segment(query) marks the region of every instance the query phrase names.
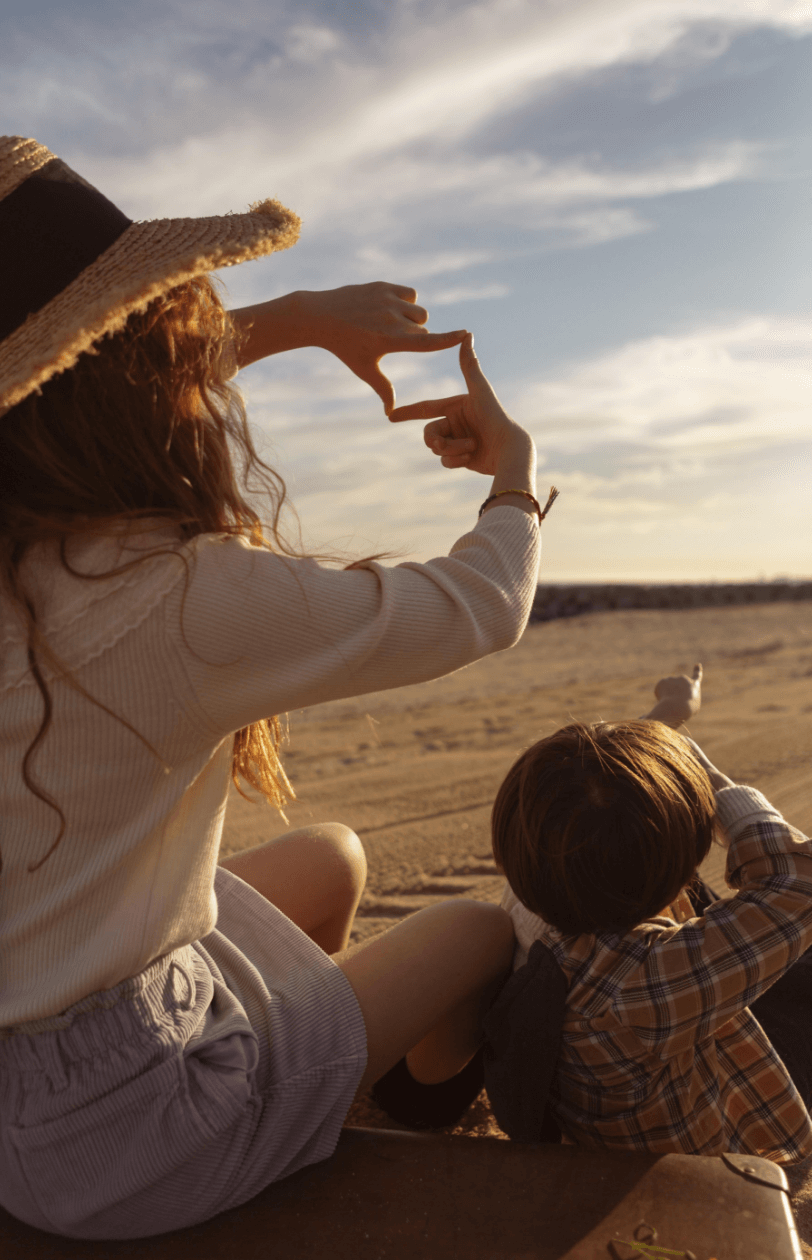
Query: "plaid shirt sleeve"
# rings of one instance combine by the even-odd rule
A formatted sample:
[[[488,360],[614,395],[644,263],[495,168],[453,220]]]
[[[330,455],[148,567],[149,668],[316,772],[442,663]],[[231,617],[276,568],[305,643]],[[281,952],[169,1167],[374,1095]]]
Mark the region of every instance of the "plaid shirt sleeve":
[[[700,1040],[713,1034],[769,987],[812,943],[812,842],[789,826],[760,793],[749,787],[730,787],[717,793],[717,815],[730,840],[727,868],[728,881],[739,890],[735,898],[710,905],[704,916],[679,926],[643,925],[625,941],[621,953],[637,954],[636,966],[626,954],[626,975],[614,1007],[615,1017],[632,1030],[649,1052],[669,1059],[689,1050]]]

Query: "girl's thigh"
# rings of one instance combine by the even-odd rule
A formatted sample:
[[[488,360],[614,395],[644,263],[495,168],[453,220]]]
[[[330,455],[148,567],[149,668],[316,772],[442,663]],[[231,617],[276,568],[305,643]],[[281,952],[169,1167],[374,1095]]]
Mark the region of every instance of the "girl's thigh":
[[[515,942],[511,920],[499,906],[459,899],[442,903],[418,912],[380,936],[333,956],[355,992],[366,1025],[368,1062],[360,1088],[373,1083],[409,1051],[416,1051],[425,1080],[444,1079],[460,1070],[480,1045],[484,1013],[510,970]],[[432,1060],[439,1066],[433,1072]]]

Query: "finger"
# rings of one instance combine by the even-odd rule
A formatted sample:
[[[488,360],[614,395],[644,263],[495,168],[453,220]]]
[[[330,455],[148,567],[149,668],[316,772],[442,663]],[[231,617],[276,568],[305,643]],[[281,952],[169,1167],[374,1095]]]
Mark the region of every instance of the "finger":
[[[453,347],[460,344],[467,334],[465,329],[440,333],[431,333],[423,330],[416,336],[411,336],[407,344],[404,348],[413,352],[432,352]]]
[[[403,421],[417,419],[427,420],[446,416],[450,410],[457,408],[468,399],[466,395],[458,395],[442,399],[424,400],[397,408],[389,414],[390,422],[397,423]]]
[[[692,679],[700,684],[703,676],[703,668],[701,663],[696,663],[692,672]]]
[[[429,317],[428,312],[424,307],[412,303],[407,305],[402,314],[416,324],[421,325],[426,323]]]
[[[445,454],[472,453],[476,450],[477,440],[465,431],[459,431],[448,418],[443,418],[432,421],[424,427],[423,434],[425,444],[438,455]]]
[[[390,380],[381,370],[377,362],[369,366],[353,368],[356,374],[369,385],[379,396],[383,403],[385,414],[390,415],[395,405],[396,397],[394,388]]]
[[[417,293],[415,289],[407,286],[403,286],[395,284],[390,284],[389,287],[396,296],[409,303],[415,303],[417,299]]]
[[[437,454],[441,454],[446,440],[451,437],[451,432],[450,427],[445,419],[439,419],[431,422],[424,427],[423,435],[425,444]]]
[[[445,467],[450,469],[464,467],[468,464],[470,457],[469,453],[459,455],[443,455],[441,459],[441,464]]]
[[[470,392],[486,390],[493,395],[492,387],[482,371],[478,358],[475,353],[473,333],[468,332],[460,345],[460,367],[467,386]]]
[[[450,456],[454,456],[473,453],[476,447],[476,443],[473,439],[465,437],[456,437],[444,435],[439,435],[431,437],[430,444],[435,453]]]

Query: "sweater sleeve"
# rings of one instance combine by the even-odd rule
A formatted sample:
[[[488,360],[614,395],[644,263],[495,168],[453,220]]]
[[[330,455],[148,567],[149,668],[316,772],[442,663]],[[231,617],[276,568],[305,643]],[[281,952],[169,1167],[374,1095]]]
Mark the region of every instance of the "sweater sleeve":
[[[527,625],[536,586],[540,543],[537,522],[522,510],[506,505],[492,509],[440,559],[389,567],[372,561],[358,569],[334,570],[310,560],[290,559],[253,546],[241,538],[204,537],[192,551],[188,583],[182,583],[167,602],[167,630],[195,696],[200,716],[221,736],[262,718],[333,699],[398,687],[445,675],[483,656],[513,646]]]

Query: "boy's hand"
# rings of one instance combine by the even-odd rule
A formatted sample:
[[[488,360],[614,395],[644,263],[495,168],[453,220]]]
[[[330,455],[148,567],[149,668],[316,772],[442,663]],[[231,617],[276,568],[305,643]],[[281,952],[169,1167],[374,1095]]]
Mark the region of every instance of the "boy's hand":
[[[701,707],[701,684],[703,673],[702,664],[696,664],[690,678],[684,675],[667,677],[658,681],[654,689],[658,702],[647,714],[643,715],[645,720],[658,720],[675,729],[695,715]]]

